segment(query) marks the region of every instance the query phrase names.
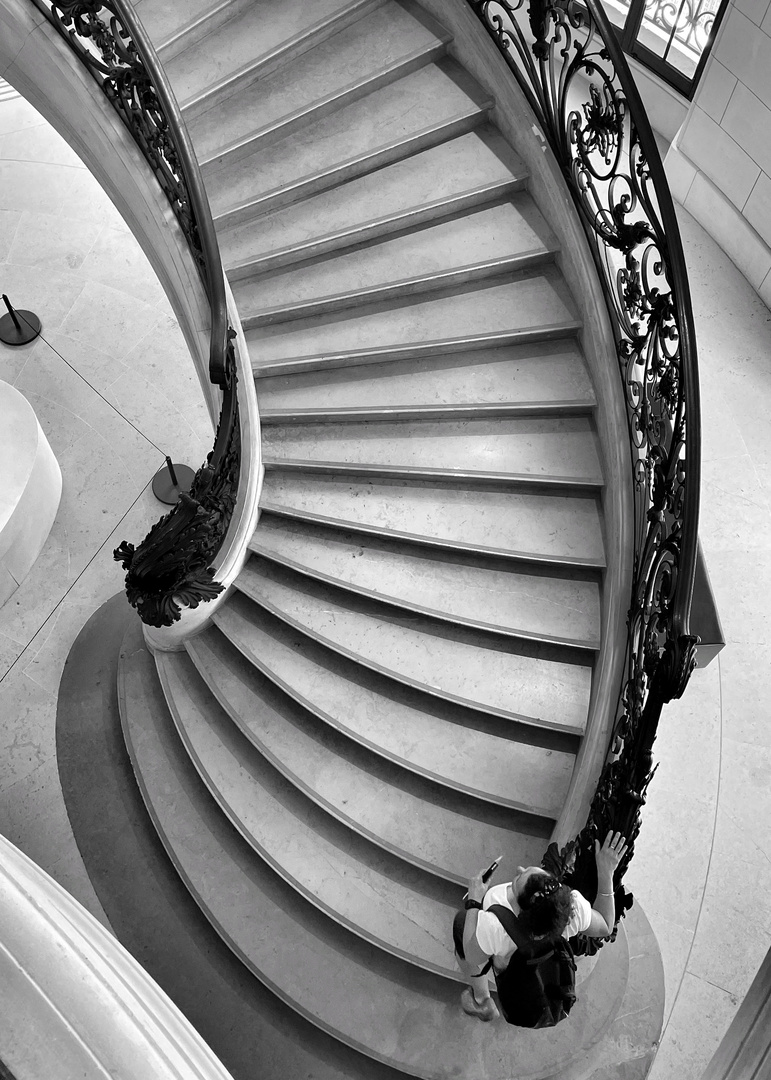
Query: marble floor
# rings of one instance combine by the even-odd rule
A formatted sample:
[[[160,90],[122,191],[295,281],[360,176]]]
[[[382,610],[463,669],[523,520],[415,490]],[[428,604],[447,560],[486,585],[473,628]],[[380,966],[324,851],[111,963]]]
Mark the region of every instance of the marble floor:
[[[17,386],[30,399],[63,469],[64,491],[57,522],[31,575],[0,612],[0,829],[104,921],[72,836],[58,781],[55,748],[56,693],[69,648],[90,614],[121,587],[121,571],[110,555],[121,539],[140,539],[161,511],[148,486],[165,453],[197,467],[211,446],[210,428],[202,395],[169,306],[144,256],[107,198],[70,150],[25,101],[0,101],[0,291],[41,315],[44,339],[17,350],[0,345],[0,378]],[[698,1080],[771,943],[771,796],[768,785],[771,734],[763,692],[768,673],[771,585],[771,378],[771,314],[719,248],[685,213],[681,222],[692,287],[701,360],[704,438],[702,540],[728,644],[714,664],[695,674],[684,699],[667,708],[656,747],[660,768],[652,786],[636,856],[628,879],[658,935],[666,972],[666,1025],[651,1080]]]

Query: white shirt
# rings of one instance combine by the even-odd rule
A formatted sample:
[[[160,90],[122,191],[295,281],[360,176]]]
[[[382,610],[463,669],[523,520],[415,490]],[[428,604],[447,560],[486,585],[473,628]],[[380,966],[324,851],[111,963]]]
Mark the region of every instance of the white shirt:
[[[486,910],[492,905],[502,905],[518,916],[520,912],[518,906],[512,906],[508,898],[509,882],[490,887],[483,899],[483,910],[478,912],[476,934],[476,939],[480,947],[485,954],[494,958],[494,967],[499,971],[504,970],[510,957],[517,947],[505,931],[497,917]],[[571,916],[561,936],[568,938],[589,928],[592,910],[590,903],[576,890],[571,890],[573,906]]]

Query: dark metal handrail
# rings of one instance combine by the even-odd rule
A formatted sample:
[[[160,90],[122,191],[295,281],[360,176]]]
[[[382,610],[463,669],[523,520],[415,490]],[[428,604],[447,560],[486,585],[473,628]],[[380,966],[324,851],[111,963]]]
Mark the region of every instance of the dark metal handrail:
[[[630,859],[640,824],[639,814],[652,773],[652,747],[662,704],[682,694],[695,662],[696,638],[690,633],[689,621],[697,554],[700,475],[700,419],[698,369],[692,311],[679,228],[659,152],[635,83],[599,0],[468,0],[511,68],[560,167],[587,235],[615,332],[618,369],[623,380],[629,426],[635,510],[633,588],[629,611],[626,668],[607,755],[585,828],[560,856],[552,850],[547,860],[559,872],[572,871],[573,884],[594,895],[594,840],[612,827],[625,833],[631,844],[615,880],[619,884]],[[618,888],[617,909],[624,907],[623,889]]]
[[[214,447],[193,481],[190,494],[157,523],[138,547],[124,541],[114,553],[126,571],[127,596],[146,624],[167,627],[180,617],[179,599],[191,607],[222,592],[211,563],[222,545],[234,508],[240,469],[240,431],[232,332],[228,321],[225,283],[217,239],[199,165],[171,86],[146,32],[127,0],[32,0],[98,82],[143,153],[171,205],[199,271],[211,311],[209,370],[211,382],[221,388],[223,397]]]

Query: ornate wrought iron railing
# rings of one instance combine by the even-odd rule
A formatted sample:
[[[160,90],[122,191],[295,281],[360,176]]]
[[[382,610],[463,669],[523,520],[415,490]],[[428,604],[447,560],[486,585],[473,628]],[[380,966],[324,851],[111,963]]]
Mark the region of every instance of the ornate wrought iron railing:
[[[212,563],[225,538],[236,501],[240,467],[240,429],[232,330],[228,322],[225,284],[217,240],[197,160],[172,90],[151,43],[128,0],[32,0],[100,85],[148,162],[172,208],[200,274],[211,311],[209,370],[210,380],[222,390],[221,410],[213,450],[195,475],[189,495],[182,495],[178,504],[156,523],[138,547],[123,541],[114,554],[126,570],[126,595],[145,623],[157,627],[170,625],[180,617],[180,602],[192,607],[221,593]]]
[[[686,48],[690,49],[698,59],[709,40],[719,7],[719,0],[646,0],[644,19],[663,31],[671,42],[673,37]]]
[[[678,225],[657,146],[636,87],[611,26],[597,0],[468,0],[499,48],[515,76],[562,171],[586,233],[609,310],[617,344],[616,372],[623,382],[629,426],[635,516],[633,586],[629,611],[625,671],[606,759],[584,829],[561,855],[552,849],[546,860],[589,896],[595,888],[594,842],[612,828],[621,830],[631,842],[617,875],[617,915],[628,902],[620,883],[633,852],[640,825],[639,814],[652,773],[652,747],[663,703],[682,694],[694,665],[696,640],[688,629],[697,553],[700,474],[700,420],[697,360],[690,297]]]

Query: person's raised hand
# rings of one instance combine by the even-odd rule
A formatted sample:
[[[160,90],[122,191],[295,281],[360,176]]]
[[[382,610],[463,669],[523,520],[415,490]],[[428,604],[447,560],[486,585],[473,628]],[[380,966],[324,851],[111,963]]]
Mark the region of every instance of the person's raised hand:
[[[468,899],[481,902],[483,898],[488,890],[488,885],[483,881],[482,876],[486,868],[485,868],[469,879],[468,890]]]
[[[607,875],[612,878],[613,874],[623,857],[628,845],[626,839],[619,832],[608,831],[608,833],[602,846],[595,839],[595,850],[598,878]]]

